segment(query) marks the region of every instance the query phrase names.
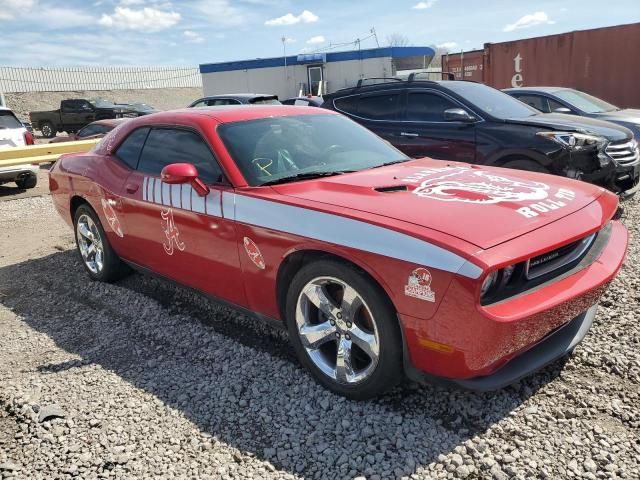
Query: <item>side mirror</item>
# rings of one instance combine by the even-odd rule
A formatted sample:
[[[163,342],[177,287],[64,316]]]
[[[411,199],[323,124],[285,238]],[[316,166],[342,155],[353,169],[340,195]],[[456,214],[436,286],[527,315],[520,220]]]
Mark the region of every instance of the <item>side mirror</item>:
[[[198,177],[197,169],[193,164],[187,163],[174,163],[164,167],[161,172],[161,182],[168,184],[190,184],[199,196],[205,196],[209,193],[209,189]]]
[[[477,119],[471,115],[465,110],[461,108],[451,108],[453,109],[448,109],[444,111],[444,121],[460,122],[471,123]]]
[[[568,108],[564,107],[560,107],[553,110],[554,113],[570,114],[574,113]]]

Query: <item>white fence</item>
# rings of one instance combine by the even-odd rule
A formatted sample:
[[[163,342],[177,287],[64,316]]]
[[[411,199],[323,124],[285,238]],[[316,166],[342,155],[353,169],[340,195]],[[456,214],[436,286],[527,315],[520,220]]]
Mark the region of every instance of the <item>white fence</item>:
[[[59,91],[88,90],[111,90],[165,88],[202,87],[202,79],[198,67],[43,67],[22,67],[0,66],[0,92],[36,92]]]

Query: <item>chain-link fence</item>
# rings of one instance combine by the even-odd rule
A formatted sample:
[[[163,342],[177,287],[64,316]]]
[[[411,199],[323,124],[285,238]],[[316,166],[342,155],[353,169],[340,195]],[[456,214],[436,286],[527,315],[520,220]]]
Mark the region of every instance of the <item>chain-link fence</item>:
[[[0,66],[0,92],[40,92],[86,90],[110,90],[201,87],[202,81],[198,67],[100,67],[22,67]]]

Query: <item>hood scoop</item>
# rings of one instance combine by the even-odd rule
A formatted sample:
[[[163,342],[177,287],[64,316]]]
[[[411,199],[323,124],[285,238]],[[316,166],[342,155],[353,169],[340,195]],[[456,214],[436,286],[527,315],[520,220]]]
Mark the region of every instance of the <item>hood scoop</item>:
[[[381,193],[385,193],[402,192],[407,191],[408,189],[406,185],[395,185],[391,186],[388,186],[376,187],[373,189]]]

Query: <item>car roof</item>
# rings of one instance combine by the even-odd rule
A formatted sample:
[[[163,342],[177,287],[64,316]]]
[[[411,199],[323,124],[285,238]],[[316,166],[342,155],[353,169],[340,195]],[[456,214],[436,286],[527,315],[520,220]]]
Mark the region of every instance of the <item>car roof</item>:
[[[507,88],[502,91],[509,92],[533,92],[552,93],[563,90],[571,90],[570,88],[566,87],[537,86],[535,87],[527,87]]]
[[[220,124],[252,120],[271,117],[279,117],[301,115],[319,115],[330,114],[337,115],[337,113],[329,110],[318,109],[314,107],[279,105],[227,105],[221,106],[200,107],[196,109],[190,108],[155,113],[141,117],[131,119],[132,123],[139,124],[158,124],[163,123],[170,124],[179,119],[183,121],[197,118],[208,117]]]

